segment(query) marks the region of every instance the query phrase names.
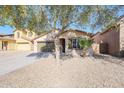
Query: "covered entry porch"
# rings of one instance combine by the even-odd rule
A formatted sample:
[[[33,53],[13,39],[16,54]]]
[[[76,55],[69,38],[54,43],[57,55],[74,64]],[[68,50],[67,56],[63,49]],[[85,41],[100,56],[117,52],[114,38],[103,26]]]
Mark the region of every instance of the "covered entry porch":
[[[72,55],[74,57],[79,57],[81,55],[82,51],[82,49],[80,47],[79,42],[79,38],[90,38],[90,34],[87,33],[82,31],[74,30],[66,30],[68,31],[64,31],[58,34],[55,40],[56,56],[57,57],[59,58],[62,54],[68,55]]]
[[[73,37],[69,38],[59,38],[60,47],[59,48],[60,54],[64,54],[68,55],[77,56],[81,54],[79,53],[81,49],[79,43],[79,37]]]

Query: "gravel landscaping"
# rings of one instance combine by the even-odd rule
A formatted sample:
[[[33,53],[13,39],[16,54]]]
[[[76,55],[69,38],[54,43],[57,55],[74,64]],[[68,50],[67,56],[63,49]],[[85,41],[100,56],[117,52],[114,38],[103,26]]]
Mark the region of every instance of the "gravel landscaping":
[[[71,88],[69,87],[77,88],[90,87],[90,88],[94,87],[94,88],[98,87],[102,88],[100,87],[124,87],[124,62],[123,58],[122,60],[112,57],[108,57],[94,56],[96,57],[75,58],[61,59],[60,63],[58,65],[54,57],[50,57],[42,59],[38,62],[36,62],[27,66],[17,70],[5,75],[0,77],[0,87],[29,87],[27,88],[34,87],[45,87],[49,88],[53,87],[65,88]]]

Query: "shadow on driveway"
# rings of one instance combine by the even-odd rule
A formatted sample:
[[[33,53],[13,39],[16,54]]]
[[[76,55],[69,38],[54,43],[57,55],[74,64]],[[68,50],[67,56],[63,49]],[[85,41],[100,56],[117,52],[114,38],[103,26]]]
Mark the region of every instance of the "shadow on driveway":
[[[74,57],[72,55],[60,54],[60,59],[64,61],[65,60],[72,59]]]
[[[26,56],[29,57],[35,57],[39,59],[40,58],[47,58],[51,56],[53,56],[55,59],[55,53],[53,52],[40,52],[36,53],[32,53]]]

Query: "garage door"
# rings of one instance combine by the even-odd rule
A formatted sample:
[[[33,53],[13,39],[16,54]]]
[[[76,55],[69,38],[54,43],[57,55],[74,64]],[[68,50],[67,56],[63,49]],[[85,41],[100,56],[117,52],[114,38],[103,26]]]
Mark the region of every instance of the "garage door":
[[[52,52],[56,49],[55,48],[54,42],[37,42],[38,47],[37,45],[37,47],[39,52]]]
[[[26,42],[22,42],[24,43],[17,43],[17,50],[20,50],[27,51],[31,50],[30,44]]]
[[[8,50],[15,50],[15,41],[9,41],[8,44]]]

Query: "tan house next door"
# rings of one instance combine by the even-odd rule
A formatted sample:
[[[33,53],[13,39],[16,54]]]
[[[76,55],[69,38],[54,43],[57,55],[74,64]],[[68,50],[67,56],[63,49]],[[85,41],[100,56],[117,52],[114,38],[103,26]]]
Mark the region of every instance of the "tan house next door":
[[[7,50],[8,48],[8,42],[6,41],[2,41],[2,50]]]

